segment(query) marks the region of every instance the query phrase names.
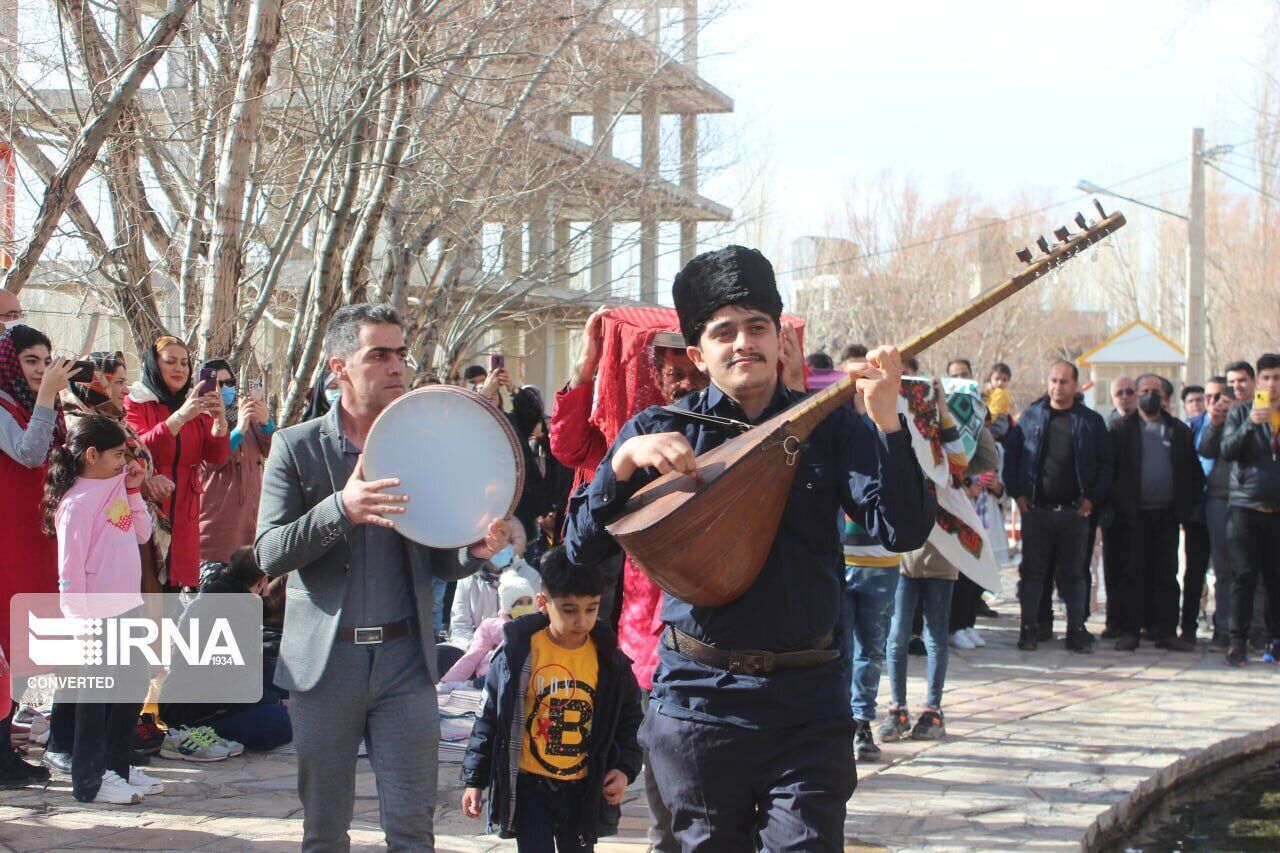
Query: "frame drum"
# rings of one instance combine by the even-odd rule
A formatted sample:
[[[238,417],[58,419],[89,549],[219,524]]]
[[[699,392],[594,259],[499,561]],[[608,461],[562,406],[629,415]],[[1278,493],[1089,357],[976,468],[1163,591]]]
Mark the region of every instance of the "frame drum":
[[[365,480],[399,477],[401,485],[396,491],[410,496],[403,515],[391,517],[398,532],[417,543],[438,548],[459,548],[484,540],[491,520],[509,516],[519,500],[524,482],[523,453],[517,434],[505,415],[478,394],[454,386],[434,385],[414,390],[396,399],[380,413],[370,430],[363,456]]]

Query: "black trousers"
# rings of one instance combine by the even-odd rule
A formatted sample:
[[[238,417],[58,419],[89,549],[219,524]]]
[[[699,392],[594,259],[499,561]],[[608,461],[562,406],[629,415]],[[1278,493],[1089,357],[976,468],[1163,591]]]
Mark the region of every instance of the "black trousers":
[[[1103,580],[1106,597],[1106,610],[1105,625],[1108,630],[1118,631],[1125,622],[1124,610],[1123,575],[1126,558],[1123,545],[1124,533],[1115,531],[1120,522],[1116,521],[1102,531],[1103,545]]]
[[[1232,506],[1228,519],[1228,537],[1237,574],[1232,585],[1232,615],[1230,629],[1232,644],[1243,646],[1250,630],[1254,604],[1255,589],[1260,577],[1267,595],[1267,637],[1272,638],[1280,637],[1280,513],[1267,513]]]
[[[520,771],[517,778],[516,809],[513,822],[516,833],[517,849],[521,853],[590,853],[595,846],[581,844],[581,808],[585,781],[560,781]]]
[[[129,664],[110,667],[86,667],[85,674],[96,676],[109,676],[114,679],[114,687],[107,693],[110,701],[91,702],[79,701],[74,706],[74,732],[71,750],[72,793],[77,801],[92,802],[100,789],[104,771],[114,771],[127,781],[133,734],[146,694],[150,671],[145,661],[135,654]]]
[[[640,743],[646,748],[661,798],[671,811],[673,833],[684,853],[737,852],[754,850],[835,853],[844,849],[845,810],[858,781],[853,756],[853,726],[847,708],[836,710],[830,723],[756,730],[677,719],[661,714],[657,702],[651,702],[640,732]]]
[[[1185,569],[1183,579],[1183,589],[1180,631],[1191,638],[1195,636],[1210,558],[1211,550],[1208,526],[1203,522],[1192,522],[1184,526]]]
[[[982,593],[982,588],[962,573],[958,578],[953,589],[949,622],[949,631],[953,633],[959,630],[976,627],[977,605]]]
[[[1137,510],[1135,521],[1127,523],[1118,519],[1113,526],[1113,533],[1119,536],[1119,547],[1123,556],[1121,582],[1122,604],[1122,618],[1117,627],[1123,634],[1138,636],[1146,626],[1157,639],[1176,635],[1179,616],[1178,558],[1177,551],[1179,527],[1172,508],[1162,510]]]
[[[1072,507],[1054,510],[1032,506],[1023,515],[1023,553],[1019,571],[1019,598],[1023,628],[1035,629],[1038,625],[1045,587],[1055,578],[1066,605],[1069,628],[1082,627],[1087,616],[1086,588],[1083,573],[1083,552],[1089,528],[1089,519],[1081,517]]]

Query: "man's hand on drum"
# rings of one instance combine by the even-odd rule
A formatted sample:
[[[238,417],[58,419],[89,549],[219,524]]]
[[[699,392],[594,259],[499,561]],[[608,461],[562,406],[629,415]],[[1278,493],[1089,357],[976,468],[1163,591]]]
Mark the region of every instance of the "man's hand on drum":
[[[696,454],[684,434],[672,432],[635,436],[623,443],[613,455],[611,463],[616,479],[620,482],[628,482],[638,468],[653,468],[664,474],[674,470],[697,479]]]
[[[386,516],[402,515],[405,511],[404,504],[410,500],[407,495],[391,493],[384,491],[400,486],[400,479],[390,478],[371,481],[364,480],[362,457],[341,492],[342,505],[349,519],[356,525],[373,524],[388,528],[394,528],[394,521]]]
[[[506,519],[493,519],[490,523],[487,534],[485,539],[471,546],[470,551],[471,555],[479,559],[487,559],[505,548],[510,541],[510,522]]]

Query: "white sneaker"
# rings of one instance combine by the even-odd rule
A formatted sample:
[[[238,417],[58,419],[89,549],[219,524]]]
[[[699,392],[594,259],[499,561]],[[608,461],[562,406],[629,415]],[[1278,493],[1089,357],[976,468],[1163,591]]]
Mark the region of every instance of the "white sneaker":
[[[979,634],[974,627],[966,629],[967,638],[978,648],[981,648],[987,645],[984,639]]]
[[[130,785],[114,771],[106,770],[103,775],[100,787],[93,802],[126,805],[142,803],[145,796],[141,790]]]
[[[205,726],[197,729],[178,728],[169,730],[160,751],[161,757],[178,760],[201,762],[212,762],[224,760],[230,755],[227,747],[214,741],[210,736],[213,732]]]
[[[164,785],[163,781],[146,773],[135,767],[130,767],[129,772],[128,784],[133,787],[137,788],[147,795],[159,794],[164,791]]]
[[[976,648],[975,644],[970,640],[965,630],[959,630],[951,634],[950,644],[954,648],[965,650],[972,650]]]

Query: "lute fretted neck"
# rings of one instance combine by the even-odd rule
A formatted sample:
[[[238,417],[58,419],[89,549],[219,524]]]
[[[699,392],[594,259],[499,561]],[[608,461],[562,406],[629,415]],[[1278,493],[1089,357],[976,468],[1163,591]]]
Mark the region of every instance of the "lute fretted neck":
[[[1091,245],[1100,241],[1125,224],[1124,215],[1116,212],[1060,243],[1037,260],[1031,262],[1015,276],[981,294],[978,298],[940,322],[913,337],[899,348],[904,359],[918,354],[936,342],[989,310]],[[797,403],[779,417],[789,432],[804,441],[820,422],[857,394],[854,377],[846,376],[819,392]]]

